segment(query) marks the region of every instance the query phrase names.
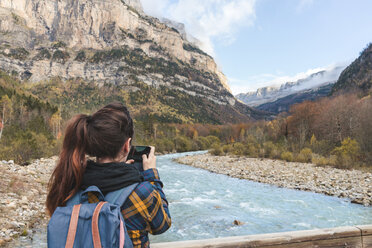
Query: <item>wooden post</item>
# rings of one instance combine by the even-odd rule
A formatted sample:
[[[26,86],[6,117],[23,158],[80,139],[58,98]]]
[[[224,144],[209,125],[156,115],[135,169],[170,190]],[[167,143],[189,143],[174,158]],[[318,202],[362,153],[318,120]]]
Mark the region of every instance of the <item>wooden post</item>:
[[[282,248],[305,248],[309,247],[326,248],[336,247],[361,248],[372,248],[372,225],[368,225],[362,226],[351,227],[351,226],[323,229],[275,233],[254,235],[230,237],[202,240],[195,240],[187,241],[151,244],[151,248],[213,248],[238,248],[259,247]]]
[[[372,248],[372,225],[365,225],[361,226],[357,226],[361,231],[363,248]]]

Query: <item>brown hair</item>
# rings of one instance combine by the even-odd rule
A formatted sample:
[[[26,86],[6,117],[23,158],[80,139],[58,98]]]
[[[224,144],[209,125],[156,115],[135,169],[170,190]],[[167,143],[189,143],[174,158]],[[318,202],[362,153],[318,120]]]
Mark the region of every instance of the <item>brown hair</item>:
[[[67,201],[79,190],[86,166],[86,155],[101,158],[116,158],[125,142],[130,138],[132,138],[134,133],[133,122],[126,107],[120,103],[112,103],[102,108],[91,116],[80,114],[75,116],[68,122],[65,133],[63,144],[58,163],[52,174],[49,183],[49,191],[47,197],[46,206],[51,216],[57,207],[65,205]]]

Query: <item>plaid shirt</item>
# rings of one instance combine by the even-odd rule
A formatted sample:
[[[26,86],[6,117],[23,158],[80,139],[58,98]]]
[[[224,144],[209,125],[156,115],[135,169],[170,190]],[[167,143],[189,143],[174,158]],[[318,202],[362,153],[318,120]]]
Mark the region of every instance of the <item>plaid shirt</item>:
[[[132,193],[122,207],[122,213],[124,217],[128,233],[133,243],[133,248],[140,248],[149,247],[149,243],[148,232],[154,235],[163,233],[171,227],[171,218],[169,213],[168,204],[164,193],[162,189],[163,185],[159,177],[157,169],[149,169],[141,173],[144,178],[144,182],[140,183]],[[93,195],[89,194],[89,202],[97,202],[98,198]]]

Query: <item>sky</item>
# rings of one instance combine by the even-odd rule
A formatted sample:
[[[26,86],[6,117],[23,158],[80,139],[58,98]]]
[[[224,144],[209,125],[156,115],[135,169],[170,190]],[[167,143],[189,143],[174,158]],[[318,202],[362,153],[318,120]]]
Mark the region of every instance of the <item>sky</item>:
[[[329,69],[335,66],[346,66],[359,56],[360,52],[372,41],[372,0],[155,0],[141,0],[143,6],[146,13],[160,18],[164,17],[184,23],[188,33],[202,42],[202,49],[214,57],[220,69],[227,77],[231,88],[234,94],[253,91],[261,87],[276,85],[301,78],[323,69]]]

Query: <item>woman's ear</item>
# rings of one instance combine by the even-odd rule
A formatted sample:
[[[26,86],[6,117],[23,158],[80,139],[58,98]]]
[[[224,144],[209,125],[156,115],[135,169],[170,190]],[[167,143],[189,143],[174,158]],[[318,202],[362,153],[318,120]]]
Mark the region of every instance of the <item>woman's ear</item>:
[[[124,144],[123,149],[124,154],[128,154],[130,150],[131,146],[131,140],[133,139],[129,138]]]

